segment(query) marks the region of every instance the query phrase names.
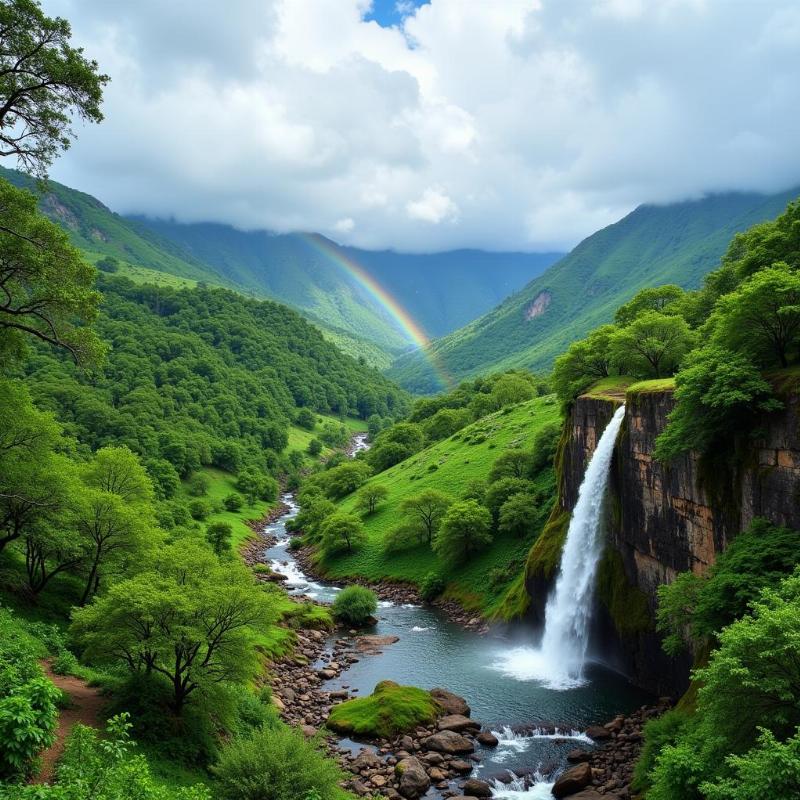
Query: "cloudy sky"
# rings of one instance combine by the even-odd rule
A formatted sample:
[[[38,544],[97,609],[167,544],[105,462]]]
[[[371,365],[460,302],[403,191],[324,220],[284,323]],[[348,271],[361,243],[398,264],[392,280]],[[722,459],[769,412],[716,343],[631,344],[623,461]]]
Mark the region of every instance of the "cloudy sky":
[[[417,251],[470,247],[504,250],[564,249],[643,202],[664,202],[734,189],[772,191],[800,184],[800,4],[795,0],[430,0],[225,0],[42,0],[45,11],[70,19],[76,39],[111,77],[102,125],[79,129],[79,140],[53,170],[53,178],[96,195],[117,211],[230,223],[242,228],[319,231],[349,245]]]

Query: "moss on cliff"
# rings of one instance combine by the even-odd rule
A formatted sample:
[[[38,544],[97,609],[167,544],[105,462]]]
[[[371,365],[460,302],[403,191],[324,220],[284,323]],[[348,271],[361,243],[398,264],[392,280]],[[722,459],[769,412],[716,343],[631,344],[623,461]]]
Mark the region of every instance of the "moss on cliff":
[[[505,593],[500,603],[491,615],[491,619],[497,621],[509,621],[523,617],[530,606],[531,599],[527,591],[525,579],[527,573],[521,572],[514,580]]]
[[[540,577],[548,579],[553,577],[558,566],[570,519],[570,512],[563,509],[557,504],[554,508],[540,535],[531,549],[526,563],[526,574],[527,578]]]
[[[618,551],[607,547],[598,569],[597,582],[598,597],[608,611],[616,629],[623,636],[650,630],[653,624],[645,594],[639,589],[630,584],[625,573],[622,558]]]

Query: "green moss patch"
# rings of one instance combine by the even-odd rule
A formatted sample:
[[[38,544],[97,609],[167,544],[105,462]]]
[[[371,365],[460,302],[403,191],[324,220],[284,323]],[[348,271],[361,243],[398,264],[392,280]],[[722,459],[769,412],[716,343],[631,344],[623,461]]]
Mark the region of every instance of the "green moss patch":
[[[549,578],[554,575],[558,566],[569,524],[570,512],[562,509],[556,504],[542,532],[531,549],[527,562],[526,573],[528,577],[540,577]]]
[[[580,396],[592,399],[608,400],[614,402],[623,402],[628,387],[636,382],[636,379],[628,376],[610,376],[594,383]]]
[[[617,631],[623,636],[651,630],[653,623],[646,597],[642,591],[630,584],[626,576],[621,555],[615,550],[607,548],[598,569],[597,584],[598,597],[608,610]]]
[[[417,726],[431,724],[441,712],[441,708],[428,692],[415,687],[399,685],[391,681],[383,681],[376,686],[372,695],[347,701],[333,707],[327,722],[328,727],[338,733],[373,738],[389,737],[414,730]]]

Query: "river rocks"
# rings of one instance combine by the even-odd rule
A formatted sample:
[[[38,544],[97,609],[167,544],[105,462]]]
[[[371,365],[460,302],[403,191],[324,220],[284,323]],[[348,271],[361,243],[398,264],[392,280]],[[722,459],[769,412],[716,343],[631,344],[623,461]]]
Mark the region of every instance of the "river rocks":
[[[426,749],[436,751],[450,755],[472,753],[474,750],[474,745],[469,739],[459,734],[452,731],[442,731],[429,737],[421,742]]]
[[[431,696],[438,702],[446,715],[460,715],[466,717],[470,716],[471,710],[465,699],[446,689],[440,688],[435,688],[430,691]]]
[[[494,748],[498,746],[499,742],[498,738],[492,733],[488,731],[482,731],[476,735],[476,741],[486,747]]]
[[[395,774],[399,780],[398,790],[401,795],[409,800],[415,800],[420,797],[427,791],[430,786],[430,778],[416,757],[409,757],[399,762],[395,768]]]
[[[565,771],[555,782],[551,790],[552,794],[557,798],[563,798],[573,794],[590,785],[593,777],[592,770],[588,763],[582,763]]]
[[[592,755],[589,751],[578,749],[576,749],[571,751],[567,754],[566,759],[569,763],[581,763],[590,761]]]
[[[585,732],[588,737],[595,741],[604,741],[611,738],[611,731],[602,726],[589,726]]]
[[[460,714],[451,714],[443,717],[437,723],[439,730],[446,730],[458,732],[462,732],[468,730],[479,730],[480,724],[469,718]]]
[[[473,768],[473,764],[462,759],[456,759],[450,762],[450,766],[453,771],[460,774],[469,774]]]
[[[469,778],[464,784],[462,791],[464,795],[470,797],[487,798],[492,796],[492,792],[489,784],[485,781],[475,778]]]

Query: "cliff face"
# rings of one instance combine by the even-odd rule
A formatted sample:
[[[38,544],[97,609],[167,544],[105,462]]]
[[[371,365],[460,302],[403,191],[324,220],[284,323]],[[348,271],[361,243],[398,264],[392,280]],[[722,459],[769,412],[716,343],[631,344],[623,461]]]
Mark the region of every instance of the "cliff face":
[[[616,447],[612,471],[607,546],[598,586],[598,604],[594,625],[594,647],[628,672],[637,683],[660,693],[678,693],[688,684],[689,659],[666,658],[652,626],[657,587],[687,569],[703,574],[732,539],[756,517],[765,517],[775,524],[800,529],[800,420],[797,396],[787,397],[785,410],[762,419],[757,429],[759,435],[748,444],[749,458],[736,471],[708,471],[693,454],[665,466],[652,458],[656,437],[664,428],[675,401],[669,392],[641,393],[628,398],[625,422]],[[561,502],[565,510],[573,508],[588,459],[619,401],[581,397],[575,403],[569,420],[561,467]],[[533,603],[542,602],[541,595]]]

